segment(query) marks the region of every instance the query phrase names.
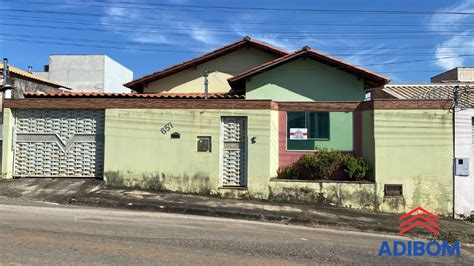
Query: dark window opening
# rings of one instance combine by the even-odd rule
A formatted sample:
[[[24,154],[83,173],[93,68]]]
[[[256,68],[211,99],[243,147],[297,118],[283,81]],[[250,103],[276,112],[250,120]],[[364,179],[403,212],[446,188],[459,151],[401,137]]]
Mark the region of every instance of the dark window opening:
[[[402,185],[385,185],[384,188],[384,195],[387,196],[403,196],[403,192]]]
[[[329,112],[287,112],[287,138],[290,139],[290,128],[307,128],[307,139],[312,140],[328,140],[330,135],[329,125],[330,126]]]
[[[176,132],[171,134],[171,139],[180,139],[180,133]]]

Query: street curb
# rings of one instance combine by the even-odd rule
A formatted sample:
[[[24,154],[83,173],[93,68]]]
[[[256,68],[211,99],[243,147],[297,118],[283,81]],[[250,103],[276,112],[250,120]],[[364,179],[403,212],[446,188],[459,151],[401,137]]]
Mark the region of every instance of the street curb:
[[[226,218],[237,219],[271,222],[287,223],[310,226],[313,225],[313,221],[310,219],[292,216],[267,214],[244,212],[236,210],[226,210],[215,208],[205,208],[198,206],[174,205],[169,204],[165,205],[126,203],[110,200],[106,200],[102,198],[94,198],[82,199],[80,198],[71,200],[70,204],[80,206],[88,206],[123,209],[132,210],[183,214],[202,216],[206,216]]]
[[[276,212],[262,209],[249,209],[234,207],[210,207],[192,203],[184,203],[161,201],[149,202],[145,202],[132,199],[126,199],[96,192],[88,192],[83,194],[76,194],[73,196],[50,197],[50,193],[47,197],[35,197],[28,199],[32,201],[49,202],[65,205],[71,205],[123,209],[130,210],[181,214],[236,219],[297,225],[315,228],[324,228],[329,229],[371,233],[386,234],[399,236],[398,228],[384,226],[371,223],[362,222],[355,218],[352,222],[333,220],[325,220],[324,217],[315,217],[304,213],[297,213],[281,211]],[[413,233],[409,236],[413,239],[424,239],[429,240],[436,239],[434,235],[421,232]],[[474,239],[471,235],[453,234],[454,238],[463,243],[469,243],[474,244]],[[13,198],[23,198],[15,194],[11,194],[2,193],[2,196]]]
[[[199,206],[167,205],[144,204],[130,203],[125,203],[113,200],[109,200],[102,198],[96,198],[90,197],[86,199],[84,198],[72,199],[70,203],[72,205],[81,206],[113,208],[131,210],[156,212],[184,214],[191,215],[246,220],[287,224],[306,226],[316,228],[337,229],[351,231],[373,233],[381,233],[393,235],[399,235],[399,230],[388,230],[382,227],[369,227],[353,224],[349,226],[345,224],[320,220],[316,220],[292,215],[276,215],[268,213],[253,213],[234,210],[226,210],[215,208],[203,208]],[[433,236],[429,234],[418,234],[412,238],[423,238],[427,239]]]

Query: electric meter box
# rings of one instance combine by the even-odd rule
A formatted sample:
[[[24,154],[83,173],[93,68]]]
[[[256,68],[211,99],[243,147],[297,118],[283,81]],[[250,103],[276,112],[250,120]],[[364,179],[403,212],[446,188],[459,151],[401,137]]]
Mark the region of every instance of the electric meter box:
[[[469,158],[455,158],[455,175],[458,176],[469,176]]]

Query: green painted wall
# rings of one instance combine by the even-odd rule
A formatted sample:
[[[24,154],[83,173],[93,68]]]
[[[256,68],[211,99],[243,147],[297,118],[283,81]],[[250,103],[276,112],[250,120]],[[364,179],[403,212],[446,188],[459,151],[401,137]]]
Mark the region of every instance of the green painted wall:
[[[3,132],[2,155],[2,179],[9,179],[13,178],[13,151],[12,147],[13,143],[13,131],[12,133],[14,123],[14,119],[13,114],[11,109],[5,107],[3,115],[4,122],[3,127]]]
[[[263,63],[277,58],[277,56],[268,53],[255,48],[243,48],[228,54],[199,65],[194,68],[190,68],[148,84],[144,91],[146,93],[168,92],[179,93],[204,93],[204,79],[203,75],[206,70],[209,71],[209,92],[227,92],[231,89],[227,79],[238,74]]]
[[[271,145],[271,132],[275,126],[270,110],[203,110],[161,109],[107,109],[106,113],[105,136],[105,178],[107,183],[116,186],[126,186],[153,189],[164,189],[174,191],[217,194],[220,186],[220,132],[221,116],[248,116],[248,192],[252,197],[265,198],[268,194],[268,182],[271,172],[276,171],[275,166],[274,143]],[[197,136],[212,136],[212,152],[208,153],[196,152],[196,146]],[[164,135],[159,131],[168,122],[173,123],[173,129]],[[182,135],[180,140],[169,138],[172,132],[178,132]],[[256,143],[251,143],[251,137],[256,137]]]
[[[324,148],[345,151],[353,151],[353,112],[330,112],[329,118],[330,122],[329,140],[287,140],[287,150],[298,150],[303,151],[320,149]]]
[[[363,111],[362,114],[362,156],[368,164],[370,169],[368,179],[375,182],[375,168],[376,164],[375,157],[375,149],[374,126],[374,111]]]
[[[347,73],[332,67],[322,64],[311,59],[297,59],[297,60],[287,63],[253,77],[246,82],[246,99],[271,99],[275,101],[358,101],[363,100],[365,96],[363,80],[358,80],[356,76]]]
[[[451,215],[453,206],[453,178],[452,171],[453,149],[452,114],[446,110],[374,110],[374,116],[375,152],[377,191],[381,211],[398,212],[405,212],[415,207],[420,206],[438,214]],[[403,184],[403,198],[393,197],[384,197],[384,184]]]

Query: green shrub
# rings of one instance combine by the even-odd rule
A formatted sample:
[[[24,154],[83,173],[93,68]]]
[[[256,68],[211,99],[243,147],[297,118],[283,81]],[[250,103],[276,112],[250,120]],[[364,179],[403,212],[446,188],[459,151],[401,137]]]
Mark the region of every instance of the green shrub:
[[[342,160],[342,153],[338,151],[330,150],[326,149],[322,149],[316,153],[303,155],[300,159],[299,162],[307,171],[310,176],[314,179],[328,179],[328,177],[338,169],[340,168]]]
[[[342,164],[344,171],[349,177],[349,179],[354,180],[361,180],[365,178],[369,170],[369,167],[367,163],[360,157],[355,157],[351,154],[347,154],[342,157]]]
[[[339,151],[323,149],[316,152],[317,153],[304,154],[297,162],[278,169],[277,177],[281,179],[317,180],[327,179],[336,171],[341,168],[342,168],[349,178],[351,180],[361,180],[365,178],[369,170],[368,164],[361,157],[355,157],[351,154],[343,154]]]
[[[295,163],[282,167],[279,168],[277,173],[277,177],[281,179],[300,179],[299,167],[296,164],[298,163]]]

